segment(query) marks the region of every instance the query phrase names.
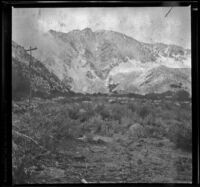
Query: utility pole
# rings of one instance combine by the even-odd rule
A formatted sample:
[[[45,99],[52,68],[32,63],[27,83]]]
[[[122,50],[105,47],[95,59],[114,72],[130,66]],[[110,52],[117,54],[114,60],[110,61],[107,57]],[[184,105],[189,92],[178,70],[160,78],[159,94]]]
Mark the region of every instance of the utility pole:
[[[31,87],[31,83],[32,79],[31,81],[32,77],[31,72],[32,74],[31,70],[31,66],[32,60],[31,62],[32,58],[32,51],[38,49],[35,47],[36,48],[31,48],[31,45],[30,48],[26,50],[27,52],[30,51],[30,55],[29,68],[29,79],[30,83],[29,96],[29,109],[31,105],[31,102],[32,92]]]

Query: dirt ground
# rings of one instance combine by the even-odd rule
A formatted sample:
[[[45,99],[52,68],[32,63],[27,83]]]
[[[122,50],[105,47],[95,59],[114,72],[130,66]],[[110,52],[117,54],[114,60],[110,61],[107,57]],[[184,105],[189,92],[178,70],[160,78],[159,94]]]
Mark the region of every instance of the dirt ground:
[[[192,179],[192,157],[191,153],[177,148],[174,143],[165,137],[156,138],[152,137],[141,137],[132,139],[122,134],[117,133],[112,136],[100,136],[96,134],[93,135],[93,139],[89,139],[66,137],[62,137],[58,142],[54,142],[54,148],[37,155],[35,159],[37,162],[32,167],[32,171],[29,175],[29,179],[30,183],[85,183],[83,182],[92,183],[190,183]],[[13,121],[20,121],[19,114],[13,113]],[[102,137],[99,141],[98,137]]]
[[[146,139],[141,139],[141,140],[134,142],[129,146],[128,151],[124,144],[119,142],[109,143],[96,143],[82,142],[74,140],[65,140],[62,144],[58,146],[54,153],[41,157],[40,162],[41,171],[35,172],[35,182],[40,183],[80,183],[83,178],[89,183],[121,183],[125,182],[138,183],[186,183],[190,180],[191,162],[191,156],[179,150],[175,150],[168,140]],[[184,170],[178,166],[180,162],[185,162],[188,167]],[[184,177],[188,175],[188,178]]]

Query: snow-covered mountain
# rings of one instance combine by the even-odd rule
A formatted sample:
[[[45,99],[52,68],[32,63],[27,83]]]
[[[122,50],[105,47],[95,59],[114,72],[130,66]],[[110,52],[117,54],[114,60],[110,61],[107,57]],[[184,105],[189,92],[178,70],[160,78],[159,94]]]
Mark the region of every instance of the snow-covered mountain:
[[[179,89],[183,89],[187,91],[191,94],[191,51],[175,45],[168,45],[160,43],[152,44],[143,43],[121,33],[105,30],[93,31],[89,28],[81,30],[76,30],[66,33],[59,32],[51,30],[41,38],[38,38],[38,49],[35,53],[35,57],[53,74],[65,85],[67,85],[73,92],[90,93],[109,93],[113,91],[123,93],[131,92],[140,94],[153,93],[161,93],[170,90],[175,91]],[[14,52],[13,57],[18,56]]]

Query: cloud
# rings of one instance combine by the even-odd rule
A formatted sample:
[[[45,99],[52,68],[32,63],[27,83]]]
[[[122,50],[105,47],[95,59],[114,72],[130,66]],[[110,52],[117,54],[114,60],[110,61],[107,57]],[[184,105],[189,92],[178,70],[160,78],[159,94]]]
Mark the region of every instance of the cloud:
[[[149,43],[154,42],[161,42],[163,43],[180,45],[186,48],[190,48],[191,44],[190,11],[190,7],[174,7],[166,18],[165,15],[171,7],[164,7],[128,8],[123,8],[33,8],[26,9],[14,8],[13,11],[13,39],[17,42],[22,43],[27,45],[30,40],[35,38],[39,34],[48,32],[51,29],[63,32],[68,32],[74,29],[83,29],[89,26],[93,30],[101,30],[103,29],[121,32],[141,41]]]

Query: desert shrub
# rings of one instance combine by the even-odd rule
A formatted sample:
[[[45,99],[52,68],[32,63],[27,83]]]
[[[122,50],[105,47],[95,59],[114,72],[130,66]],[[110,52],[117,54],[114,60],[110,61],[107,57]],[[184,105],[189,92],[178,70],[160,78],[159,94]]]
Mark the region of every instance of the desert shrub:
[[[128,135],[131,140],[138,140],[136,139],[141,138],[145,136],[146,134],[145,128],[141,125],[139,123],[135,123],[129,127],[128,131]]]
[[[91,113],[86,111],[87,110],[81,109],[80,108],[78,115],[78,120],[79,118],[80,122],[84,122],[88,120],[91,116]]]
[[[62,112],[63,114],[63,112],[67,113],[66,108],[66,107],[59,105],[61,104],[55,103],[48,102],[48,103],[39,104],[38,108],[39,109],[31,113],[31,115],[37,114],[35,116],[39,113],[40,113],[44,116],[47,116],[52,115],[50,116],[57,115],[55,114]]]
[[[71,134],[72,137],[75,138],[80,137],[83,133],[81,127],[80,121],[78,120],[74,120],[72,121],[68,124],[69,128],[69,132],[68,130],[69,134],[68,136],[69,138]]]
[[[117,120],[111,120],[113,121],[109,121],[109,126],[111,130],[112,128],[112,131],[115,135],[116,133],[119,134],[117,133],[124,134],[127,132],[127,128],[126,128]]]
[[[165,122],[164,122],[162,118],[157,117],[153,114],[150,114],[146,116],[142,121],[142,125],[144,126],[145,130],[145,135],[149,137],[161,138],[162,137],[166,135],[167,131],[167,126]]]
[[[163,109],[163,107],[159,106],[154,112],[156,115],[156,117],[161,118],[164,120],[168,120],[170,118],[171,119],[175,119],[177,116],[177,110],[174,109],[170,110]]]
[[[105,105],[103,104],[97,104],[95,108],[95,112],[98,113],[99,113],[104,109]]]
[[[132,120],[135,120],[137,117],[136,117],[137,114],[136,114],[136,112],[132,112],[131,109],[129,109],[128,107],[125,109],[125,113],[123,113],[122,117],[126,117]],[[135,115],[136,114],[136,115]]]
[[[187,122],[191,121],[192,117],[192,115],[191,117],[192,113],[191,110],[187,110],[187,109],[180,108],[180,109],[176,111],[176,119],[180,121],[187,121]]]
[[[12,159],[13,160],[12,164],[13,166],[12,171],[12,175],[13,183],[16,184],[26,184],[31,182],[30,173],[31,175],[31,170],[32,160],[30,160],[30,157],[26,156],[20,157],[22,158],[15,156],[17,155],[13,154]]]
[[[34,168],[38,162],[35,156],[36,155],[38,155],[42,153],[41,149],[39,149],[37,145],[36,145],[27,138],[22,134],[17,131],[13,130],[12,143],[12,171],[13,183],[16,184],[23,184],[32,183],[32,172],[34,172]]]
[[[145,129],[145,136],[149,137],[158,138],[162,138],[163,136],[163,129],[160,127],[149,125],[150,126],[146,126]]]
[[[106,135],[110,135],[109,136],[113,135],[114,132],[116,132],[118,124],[119,124],[118,121],[112,120],[108,120],[110,121],[104,121],[104,128],[102,130],[104,129],[104,132],[106,129]]]
[[[111,120],[107,122],[107,135],[109,136],[113,136],[115,133],[116,126],[117,128],[119,124],[118,125],[118,121],[112,120]]]
[[[90,103],[81,103],[80,106],[80,108],[82,108],[87,111],[89,111],[87,112],[93,111],[93,105]]]
[[[95,112],[98,114],[100,114],[103,120],[111,118],[110,117],[110,112],[108,107],[104,104],[99,104],[101,105],[97,105],[96,109],[95,107]]]
[[[124,115],[121,119],[121,122],[122,126],[127,127],[129,127],[132,123],[133,125],[133,119],[129,117],[125,116]]]
[[[111,136],[115,133],[119,133],[117,132],[123,133],[123,130],[125,130],[124,126],[123,126],[116,120],[103,120],[102,116],[98,114],[94,115],[96,116],[91,117],[88,121],[84,123],[85,128],[84,131],[102,135]]]
[[[34,166],[39,162],[34,156],[35,155],[37,156],[41,154],[41,149],[38,150],[39,145],[45,149],[51,151],[55,151],[59,142],[65,138],[74,138],[78,136],[82,133],[80,126],[80,122],[79,119],[75,120],[70,118],[75,118],[73,114],[69,117],[69,108],[73,113],[77,108],[70,106],[60,106],[60,108],[53,104],[48,103],[46,107],[43,105],[39,108],[31,113],[27,112],[23,114],[20,118],[20,122],[14,124],[13,129],[18,131],[26,136],[30,137],[38,142],[38,146],[28,141],[22,136],[19,137],[14,134],[13,137],[13,145],[16,145],[17,149],[13,150],[13,178],[15,183],[27,183],[32,182],[31,173]]]
[[[172,103],[170,103],[166,101],[165,103],[164,101],[164,109],[171,110],[172,108]]]
[[[155,128],[156,126],[159,132],[159,135],[163,137],[167,136],[168,128],[169,128],[167,123],[166,122],[166,121],[161,118],[157,118],[159,117],[155,118],[154,125],[155,123]]]
[[[74,138],[78,137],[81,133],[80,128],[80,122],[77,120],[73,120],[69,119],[64,121],[58,126],[56,127],[58,128],[54,128],[53,135],[53,137],[57,140],[61,139],[64,140],[62,139]]]
[[[131,122],[132,120],[132,125],[134,123],[138,123],[142,125],[143,125],[143,123],[144,119],[142,118],[141,117],[137,112],[137,111],[133,113],[132,112],[130,116],[127,115],[130,120]]]
[[[186,91],[184,90],[180,90],[178,91],[174,94],[173,99],[176,100],[182,101],[187,100],[190,98],[190,94]]]
[[[127,113],[127,107],[123,105],[118,104],[114,104],[110,106],[111,113],[111,117],[113,120],[117,120],[120,124],[121,123],[121,119],[123,115],[124,117]]]
[[[31,113],[31,115],[24,115],[21,121],[21,126],[23,123],[23,128],[21,128],[20,127],[21,133],[23,129],[23,132],[35,138],[45,147],[47,147],[50,143],[52,147],[53,149],[53,146],[56,146],[56,141],[59,141],[61,138],[66,137],[70,137],[73,135],[70,131],[70,126],[74,127],[75,125],[74,126],[76,120],[70,119],[74,117],[73,116],[69,117],[68,111],[66,107],[61,107],[59,111],[59,109],[52,110],[54,109],[50,107],[46,109],[49,113],[46,113],[46,111],[42,109]],[[79,121],[76,123],[80,123]],[[53,140],[52,137],[54,137]],[[50,142],[52,140],[51,144]],[[72,110],[73,112],[73,107]]]
[[[86,125],[86,130],[91,132],[98,133],[104,133],[101,131],[105,131],[103,129],[105,128],[106,124],[106,122],[102,119],[101,115],[96,115],[94,116],[93,116],[86,122],[85,127]]]
[[[144,118],[149,114],[151,113],[151,110],[149,106],[147,105],[142,106],[140,109],[139,107],[138,113],[140,116],[140,117]]]
[[[142,122],[143,126],[145,126],[149,125],[154,126],[155,124],[155,116],[153,114],[149,114],[144,117]]]
[[[135,103],[130,103],[129,102],[128,107],[132,112],[135,112],[137,109],[137,105],[136,107]]]
[[[112,119],[117,120],[120,124],[121,116],[122,118],[122,113],[123,113],[120,108],[113,108],[112,113]]]
[[[81,122],[85,122],[85,121],[89,120],[90,117],[95,115],[94,107],[92,105],[88,104],[84,105],[81,105],[79,111],[78,115],[79,115],[78,119],[79,118]]]
[[[176,123],[169,126],[168,136],[171,141],[174,142],[177,147],[187,151],[191,151],[192,147],[192,127],[191,123]]]
[[[79,117],[79,108],[75,106],[70,106],[72,107],[68,108],[68,114],[71,119],[77,120]]]

